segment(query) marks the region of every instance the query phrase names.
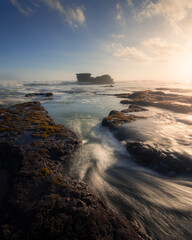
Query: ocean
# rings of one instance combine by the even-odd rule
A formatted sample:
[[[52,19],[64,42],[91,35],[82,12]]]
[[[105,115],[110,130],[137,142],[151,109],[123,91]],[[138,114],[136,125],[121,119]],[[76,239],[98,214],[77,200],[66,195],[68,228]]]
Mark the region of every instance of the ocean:
[[[9,82],[0,82],[0,106],[7,107],[19,103],[30,101],[40,101],[52,117],[56,123],[65,125],[80,136],[83,144],[72,156],[69,172],[70,177],[79,179],[85,181],[93,193],[98,196],[110,207],[128,219],[134,222],[143,229],[155,240],[192,240],[192,176],[176,173],[175,175],[173,171],[167,174],[162,174],[155,170],[146,166],[142,166],[134,161],[134,157],[128,153],[125,147],[125,141],[135,141],[146,142],[162,148],[167,152],[176,153],[184,157],[192,158],[192,115],[177,113],[153,107],[147,107],[149,111],[134,113],[136,115],[145,116],[147,119],[140,119],[124,125],[123,129],[120,136],[115,135],[106,128],[101,126],[102,119],[107,116],[111,110],[121,110],[126,108],[114,94],[125,93],[129,93],[140,90],[155,90],[158,88],[165,88],[164,92],[192,96],[192,84],[187,84],[175,82],[139,81],[132,81],[118,82],[112,85],[92,85],[80,84],[70,81],[56,81],[42,82],[38,81],[30,82],[20,82],[13,81]],[[26,98],[25,94],[35,92],[53,92],[53,98]]]

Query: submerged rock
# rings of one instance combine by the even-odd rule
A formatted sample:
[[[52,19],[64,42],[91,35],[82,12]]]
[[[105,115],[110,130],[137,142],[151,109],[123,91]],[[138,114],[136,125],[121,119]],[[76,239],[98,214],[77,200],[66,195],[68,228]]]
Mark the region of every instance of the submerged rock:
[[[109,113],[108,117],[105,117],[102,121],[102,125],[107,127],[112,130],[116,130],[120,128],[123,124],[131,122],[136,120],[137,119],[144,119],[144,117],[138,116],[131,114],[126,114],[123,112],[118,111],[114,110],[113,110]]]
[[[45,109],[41,106],[39,102],[28,102],[30,103],[19,104],[6,109],[0,109],[0,172],[4,174],[0,176],[1,186],[4,192],[0,196],[0,239],[8,240],[9,239],[21,240],[28,239],[48,239],[52,240],[61,239],[119,239],[150,239],[134,225],[107,208],[103,202],[88,191],[86,184],[80,181],[71,179],[67,176],[68,166],[70,162],[70,156],[80,143],[80,139],[72,132],[63,126],[55,124]]]
[[[190,156],[184,156],[181,154],[167,150],[166,150],[159,146],[158,145],[147,142],[148,143],[142,142],[136,142],[138,141],[130,142],[131,141],[127,142],[126,147],[129,153],[133,155],[136,162],[144,166],[145,166],[149,167],[159,172],[170,176],[179,175],[187,175],[192,174],[192,161]]]
[[[49,92],[45,93],[29,93],[24,96],[26,97],[53,97],[53,93]]]
[[[191,113],[192,111],[192,105],[188,105],[192,103],[192,97],[175,94],[165,94],[165,93],[161,91],[157,91],[153,92],[153,91],[148,90],[146,91],[141,91],[135,92],[131,94],[125,94],[119,95],[117,96],[123,98],[127,98],[130,100],[121,100],[120,103],[125,104],[134,104],[144,106],[151,106],[168,110],[179,113]]]

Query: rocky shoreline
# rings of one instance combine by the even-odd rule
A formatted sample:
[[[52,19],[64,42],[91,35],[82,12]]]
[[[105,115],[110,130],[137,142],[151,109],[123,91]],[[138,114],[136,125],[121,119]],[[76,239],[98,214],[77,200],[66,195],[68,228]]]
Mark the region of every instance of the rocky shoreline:
[[[72,153],[82,144],[80,138],[75,134],[64,126],[55,124],[45,109],[41,106],[39,102],[28,102],[21,104],[15,105],[6,109],[1,107],[0,112],[0,183],[1,187],[0,204],[0,239],[30,240],[35,239],[70,239],[113,239],[117,240],[126,239],[150,239],[137,226],[118,215],[107,207],[104,202],[89,192],[86,184],[80,181],[70,179],[67,174]]]
[[[124,93],[115,95],[119,98],[123,98],[127,100],[122,100],[119,102],[128,106],[128,108],[120,111],[112,110],[107,117],[102,120],[102,126],[107,127],[111,131],[112,131],[117,138],[122,135],[123,125],[139,119],[144,119],[147,117],[134,115],[133,113],[142,112],[148,111],[149,110],[140,106],[150,106],[164,109],[178,113],[183,113],[187,114],[192,112],[192,99],[190,96],[186,96],[175,94],[166,94],[160,91],[148,91],[139,91],[131,93]],[[190,155],[183,156],[182,154],[171,151],[157,144],[155,145],[149,141],[127,141],[126,139],[122,139],[125,141],[125,147],[131,155],[133,160],[142,166],[150,168],[157,172],[165,175],[170,177],[173,176],[183,175],[187,177],[192,175],[192,163]]]
[[[120,101],[121,104],[135,104],[141,106],[150,106],[167,110],[178,113],[191,113],[192,111],[192,105],[191,107],[192,101],[192,97],[188,96],[185,96],[177,94],[167,94],[161,91],[155,91],[147,90],[145,91],[140,91],[134,92],[131,94],[127,93],[117,94],[116,96],[120,98],[124,98],[125,99]]]

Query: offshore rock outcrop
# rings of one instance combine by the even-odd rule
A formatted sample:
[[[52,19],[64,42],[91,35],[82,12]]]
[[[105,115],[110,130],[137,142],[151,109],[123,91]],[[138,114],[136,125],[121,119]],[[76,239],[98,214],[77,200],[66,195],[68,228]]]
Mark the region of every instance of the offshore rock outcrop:
[[[63,126],[55,124],[49,115],[39,102],[31,102],[20,104],[6,109],[2,108],[0,110],[0,184],[1,189],[0,200],[0,239],[8,240],[9,239],[20,240],[47,239],[54,240],[61,239],[65,240],[78,239],[135,239],[149,239],[145,234],[139,231],[137,227],[107,208],[103,202],[88,191],[86,184],[80,181],[71,179],[67,177],[68,165],[70,162],[70,156],[81,142],[79,138],[72,132]]]
[[[112,78],[108,75],[104,75],[100,76],[94,78],[93,76],[92,78],[90,73],[78,73],[80,74],[76,74],[78,82],[83,83],[99,84],[113,84],[114,82]]]

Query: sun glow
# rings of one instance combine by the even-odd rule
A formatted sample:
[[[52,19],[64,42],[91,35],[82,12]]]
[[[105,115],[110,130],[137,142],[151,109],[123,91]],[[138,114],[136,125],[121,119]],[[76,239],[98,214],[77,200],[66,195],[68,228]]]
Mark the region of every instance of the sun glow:
[[[192,82],[192,54],[185,54],[187,55],[183,56],[179,64],[179,74],[182,81],[188,82]]]

